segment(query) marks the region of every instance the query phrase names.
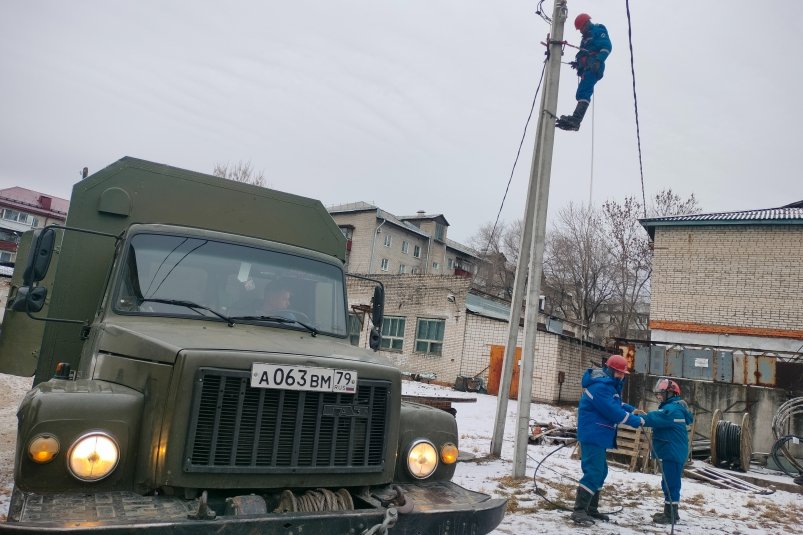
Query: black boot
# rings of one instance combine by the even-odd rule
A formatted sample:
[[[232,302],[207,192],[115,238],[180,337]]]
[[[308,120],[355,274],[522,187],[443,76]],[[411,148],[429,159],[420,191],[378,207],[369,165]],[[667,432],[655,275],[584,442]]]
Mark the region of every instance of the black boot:
[[[576,108],[572,115],[564,115],[559,118],[556,123],[556,127],[564,130],[573,131],[579,130],[580,125],[589,106],[589,101],[578,101]]]
[[[661,524],[676,524],[679,520],[678,508],[678,504],[673,504],[665,503],[663,512],[657,513],[653,516],[653,522]]]
[[[587,512],[591,501],[594,496],[583,487],[578,487],[577,490],[576,499],[571,518],[575,523],[580,525],[589,526],[594,524],[594,520]]]
[[[589,504],[588,511],[588,515],[595,519],[601,520],[605,522],[610,521],[610,517],[606,514],[600,513],[598,509],[599,507],[600,493],[598,490],[593,496]]]

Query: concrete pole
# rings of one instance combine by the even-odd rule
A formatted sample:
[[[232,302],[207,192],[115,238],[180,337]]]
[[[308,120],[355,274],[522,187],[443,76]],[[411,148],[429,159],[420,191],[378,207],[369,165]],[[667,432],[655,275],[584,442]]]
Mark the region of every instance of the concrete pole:
[[[504,432],[508,403],[508,395],[512,379],[512,372],[515,361],[515,349],[517,345],[520,319],[524,293],[527,286],[527,271],[531,254],[531,248],[539,183],[537,179],[542,158],[541,153],[543,145],[544,117],[549,117],[543,110],[547,109],[547,83],[543,92],[540,107],[541,111],[531,166],[518,260],[515,276],[509,323],[509,330],[500,382],[494,428],[491,443],[491,455],[500,457],[504,437]],[[563,12],[560,22],[561,38],[556,40],[562,40],[563,24],[566,17],[565,0],[556,0],[555,13]],[[551,58],[557,57],[558,73],[560,62],[560,45],[550,45]],[[546,67],[545,80],[549,80],[552,61]],[[558,17],[553,16],[553,32]],[[551,109],[556,109],[556,97]],[[554,119],[551,124],[554,135]],[[555,86],[555,95],[557,95],[557,86]]]
[[[537,171],[537,176],[531,178],[536,180],[536,212],[530,252],[524,331],[518,403],[517,430],[514,455],[513,478],[525,478],[529,429],[530,409],[535,352],[535,347],[539,309],[540,286],[541,284],[553,147],[561,62],[561,45],[553,43],[562,41],[567,13],[566,0],[556,0],[552,20],[552,31],[549,45],[549,58],[547,63],[544,96],[545,105],[541,111],[538,131],[540,159],[539,165],[532,170]]]

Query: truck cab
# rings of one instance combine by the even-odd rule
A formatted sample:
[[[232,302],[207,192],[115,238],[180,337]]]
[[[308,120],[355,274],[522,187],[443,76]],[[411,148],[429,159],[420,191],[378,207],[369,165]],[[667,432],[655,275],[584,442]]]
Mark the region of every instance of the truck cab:
[[[500,523],[506,503],[451,483],[459,448],[456,420],[444,411],[401,400],[401,372],[378,353],[349,344],[344,237],[319,201],[131,158],[124,158],[75,185],[65,227],[50,227],[30,238],[28,262],[18,263],[0,342],[0,372],[34,376],[34,385],[20,406],[13,493],[7,522],[0,525],[0,533],[122,532],[249,533],[453,533],[488,533]],[[378,348],[384,294],[379,283],[374,295],[372,348]]]

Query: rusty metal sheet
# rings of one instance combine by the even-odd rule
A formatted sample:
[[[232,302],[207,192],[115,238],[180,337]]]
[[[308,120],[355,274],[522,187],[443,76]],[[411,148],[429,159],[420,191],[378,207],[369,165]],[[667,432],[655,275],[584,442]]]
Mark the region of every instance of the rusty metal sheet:
[[[705,380],[712,380],[713,370],[713,350],[689,349],[683,349],[682,377],[690,379]]]
[[[767,386],[774,387],[776,384],[776,371],[777,355],[762,355],[755,357],[755,368],[753,372],[754,376],[754,384],[762,386]]]
[[[714,367],[712,379],[716,382],[722,382],[729,383],[733,382],[734,373],[733,372],[733,351],[716,351],[714,357]]]
[[[683,351],[678,349],[669,349],[666,353],[665,366],[663,375],[675,377],[683,377]]]
[[[654,346],[650,348],[650,354],[649,373],[656,375],[665,375],[665,363],[666,347]]]
[[[747,381],[748,375],[748,367],[749,355],[747,355],[741,351],[733,352],[733,373],[732,382],[735,384],[752,384]]]
[[[635,353],[634,371],[637,373],[649,373],[650,361],[650,346],[638,346]]]

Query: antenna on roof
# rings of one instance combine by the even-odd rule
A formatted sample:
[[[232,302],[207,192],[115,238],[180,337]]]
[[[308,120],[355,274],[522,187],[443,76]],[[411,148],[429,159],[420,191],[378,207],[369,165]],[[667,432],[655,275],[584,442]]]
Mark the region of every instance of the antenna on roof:
[[[81,174],[81,178],[84,179],[88,176],[88,167],[83,167]]]

